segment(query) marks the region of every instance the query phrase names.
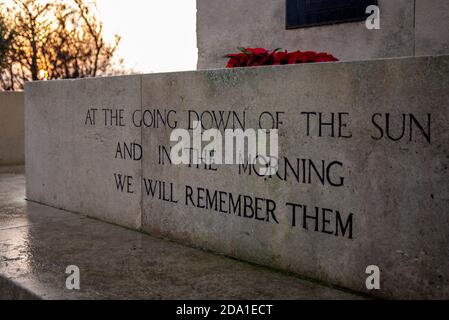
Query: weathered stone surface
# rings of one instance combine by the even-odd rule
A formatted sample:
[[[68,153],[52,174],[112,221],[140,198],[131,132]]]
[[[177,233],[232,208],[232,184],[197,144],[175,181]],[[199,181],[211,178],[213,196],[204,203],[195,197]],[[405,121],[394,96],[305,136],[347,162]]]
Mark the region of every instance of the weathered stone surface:
[[[24,165],[24,96],[23,92],[0,92],[0,166],[9,166]]]
[[[449,54],[449,2],[444,0],[416,0],[416,18],[415,27],[416,49],[416,55],[426,55]]]
[[[105,114],[110,113],[102,109],[111,109],[115,116],[115,110],[123,109],[124,114],[140,108],[140,76],[131,76],[127,77],[101,78],[84,80],[39,82],[27,83],[26,88],[26,153],[27,199],[67,210],[84,214],[134,228],[140,228],[140,182],[132,186],[134,194],[117,193],[114,174],[129,175],[139,179],[140,173],[140,163],[132,160],[122,160],[115,157],[118,143],[140,143],[140,129],[128,126],[124,127],[118,126],[114,118],[111,126],[111,116],[105,119]],[[95,126],[93,122],[93,112],[88,115],[88,111],[93,108],[97,109]]]
[[[143,209],[142,225],[144,230],[243,259],[291,271],[327,282],[385,297],[416,298],[449,298],[448,244],[449,240],[449,184],[449,143],[449,60],[448,56],[435,58],[415,58],[353,63],[323,64],[147,75],[142,79],[142,100],[144,109],[175,110],[179,128],[187,128],[188,110],[246,112],[247,128],[257,128],[258,116],[266,111],[281,112],[280,141],[280,155],[289,159],[292,168],[281,161],[280,177],[265,179],[241,170],[236,166],[219,166],[216,171],[187,166],[159,165],[158,145],[169,146],[170,128],[143,128],[143,181],[164,181],[166,185],[166,201],[158,200],[158,188],[153,198],[142,185]],[[236,200],[239,195],[273,200],[276,204],[275,214],[278,224],[271,215],[269,222],[246,218],[228,212],[230,193]],[[367,291],[365,268],[376,264],[381,270],[381,291]],[[203,208],[208,189],[211,200],[215,191],[223,191],[224,213],[215,211],[213,200],[208,211]],[[318,113],[322,113],[323,121],[329,122],[332,112],[335,117],[334,134],[329,126],[322,126],[322,138],[317,124]],[[318,222],[311,218],[306,219],[307,230],[303,219],[305,206],[310,217],[318,210]],[[324,161],[324,183],[310,165],[310,159],[320,172]],[[307,135],[307,115],[303,112],[315,112]],[[267,217],[266,202],[261,200],[261,218]],[[286,203],[297,204],[295,227],[292,219],[294,207]],[[307,160],[305,184],[302,158]],[[389,120],[389,138],[386,131],[387,116]],[[342,127],[337,126],[341,113]],[[341,177],[345,182],[339,187]],[[173,198],[170,189],[173,182]]]
[[[381,16],[381,30],[368,30],[364,21],[289,30],[285,30],[285,0],[231,0],[227,1],[215,0],[197,0],[197,29],[198,69],[223,68],[226,64],[225,54],[237,51],[237,47],[252,47],[281,48],[291,50],[310,50],[330,52],[340,59],[345,61],[392,57],[414,56],[414,0],[378,0]],[[438,43],[447,38],[442,30],[428,40]],[[431,22],[425,29],[429,30],[441,30]],[[430,9],[436,11],[431,1],[422,0]]]

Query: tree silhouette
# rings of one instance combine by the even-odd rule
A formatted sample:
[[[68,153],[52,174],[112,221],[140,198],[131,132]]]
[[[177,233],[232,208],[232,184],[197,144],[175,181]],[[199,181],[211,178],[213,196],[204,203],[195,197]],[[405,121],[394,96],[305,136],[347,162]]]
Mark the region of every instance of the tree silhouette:
[[[7,33],[6,28],[6,26],[1,16],[0,17],[0,67],[4,67],[6,63],[6,55],[9,45],[6,33]]]
[[[12,40],[13,35],[12,34],[7,28],[7,26],[2,16],[0,14],[0,71],[4,68],[8,68],[8,54],[9,50]]]
[[[110,44],[105,42],[103,35],[103,24],[95,17],[96,5],[95,1],[77,0],[55,0],[51,1],[37,0],[13,0],[9,5],[3,4],[3,9],[0,13],[4,22],[4,30],[14,30],[8,34],[9,42],[5,41],[4,63],[0,70],[0,88],[7,90],[23,89],[24,82],[42,79],[64,79],[90,77],[115,73],[112,64],[112,59],[121,38],[116,36],[115,41]]]

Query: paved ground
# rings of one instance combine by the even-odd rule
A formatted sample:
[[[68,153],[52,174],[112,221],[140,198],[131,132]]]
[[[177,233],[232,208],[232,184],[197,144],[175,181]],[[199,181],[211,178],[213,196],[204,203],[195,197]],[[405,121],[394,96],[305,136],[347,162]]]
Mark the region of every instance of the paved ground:
[[[0,299],[23,298],[64,299],[362,299],[363,297],[308,281],[292,276],[188,247],[78,215],[33,203],[24,201],[24,175],[18,174],[0,173]],[[76,265],[80,268],[81,278],[81,291],[70,291],[65,288],[66,275],[65,270],[68,265]]]

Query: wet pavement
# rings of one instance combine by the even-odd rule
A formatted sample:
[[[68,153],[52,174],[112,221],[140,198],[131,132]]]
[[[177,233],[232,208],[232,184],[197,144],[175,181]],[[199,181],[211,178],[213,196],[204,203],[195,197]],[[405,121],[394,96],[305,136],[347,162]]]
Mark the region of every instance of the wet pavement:
[[[23,174],[4,173],[0,169],[0,299],[206,299],[363,299],[364,297],[353,293],[330,287],[298,277],[185,246],[72,213],[33,203],[24,200],[25,180]],[[76,265],[80,271],[80,290],[67,290],[65,269],[70,265]]]

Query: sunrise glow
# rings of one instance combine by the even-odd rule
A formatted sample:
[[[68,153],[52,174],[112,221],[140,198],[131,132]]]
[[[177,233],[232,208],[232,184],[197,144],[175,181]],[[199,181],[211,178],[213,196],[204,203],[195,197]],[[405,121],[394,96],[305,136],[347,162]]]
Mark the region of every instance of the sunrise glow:
[[[104,23],[105,38],[112,41],[116,33],[122,37],[116,58],[123,58],[125,67],[143,73],[174,71],[195,70],[197,57],[196,38],[196,0],[173,0],[169,1],[151,0],[97,0],[98,16]]]

